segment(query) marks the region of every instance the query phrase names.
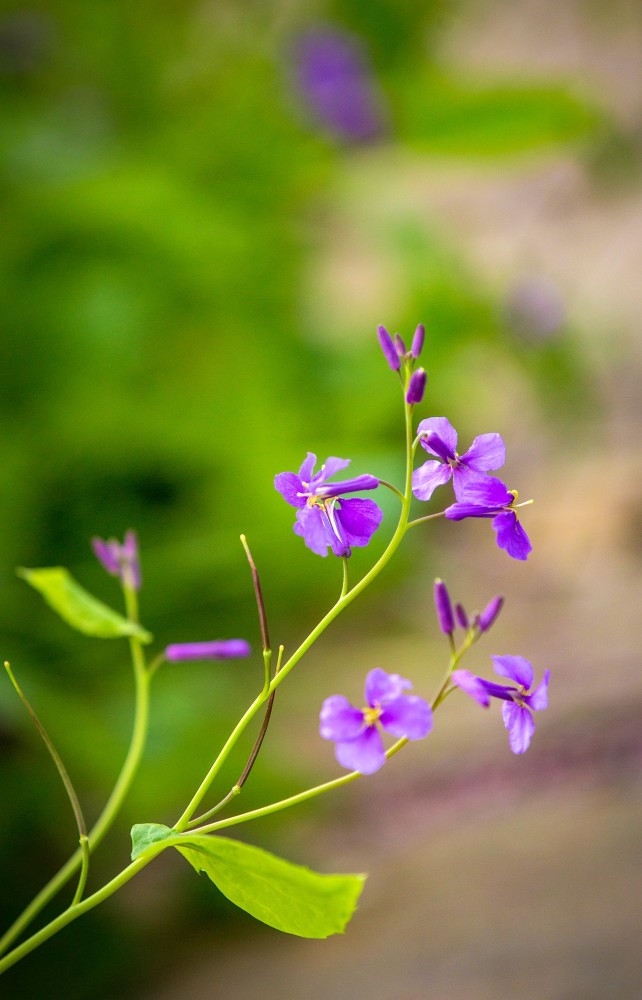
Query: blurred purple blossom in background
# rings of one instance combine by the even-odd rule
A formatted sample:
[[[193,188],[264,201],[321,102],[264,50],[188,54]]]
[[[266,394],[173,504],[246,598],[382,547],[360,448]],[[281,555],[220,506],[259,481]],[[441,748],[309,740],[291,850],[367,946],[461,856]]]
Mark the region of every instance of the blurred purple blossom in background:
[[[521,338],[535,342],[548,340],[563,327],[566,319],[566,308],[562,294],[557,285],[544,276],[532,276],[516,284],[509,290],[505,305],[505,319],[512,333]]]
[[[355,36],[332,27],[319,27],[301,32],[294,41],[293,48],[294,74],[297,93],[313,119],[336,137],[350,143],[366,143],[381,137],[387,130],[387,118],[383,96],[373,75],[363,44]]]
[[[497,684],[483,679],[466,670],[455,670],[452,675],[452,682],[464,691],[483,707],[489,707],[491,697],[503,700],[502,714],[505,727],[508,731],[510,747],[513,753],[520,754],[528,749],[535,727],[532,712],[545,709],[548,705],[548,688],[550,677],[550,670],[546,670],[543,679],[534,691],[529,693],[534,677],[532,665],[524,658],[520,656],[501,655],[492,657],[495,672],[514,681],[517,686]]]
[[[138,590],[141,586],[141,574],[136,533],[132,530],[127,530],[122,545],[115,539],[104,540],[98,537],[94,537],[91,542],[94,553],[107,572],[115,576],[119,576],[123,586],[128,586]]]
[[[380,668],[375,668],[366,676],[365,693],[366,707],[360,709],[355,707],[342,695],[331,696],[324,701],[320,716],[320,735],[325,739],[335,741],[335,757],[341,765],[364,774],[371,774],[381,768],[386,760],[383,742],[378,725],[397,739],[402,738],[416,740],[424,738],[432,730],[432,709],[426,701],[418,696],[403,694],[405,690],[412,689],[412,683],[397,674],[389,674]]]

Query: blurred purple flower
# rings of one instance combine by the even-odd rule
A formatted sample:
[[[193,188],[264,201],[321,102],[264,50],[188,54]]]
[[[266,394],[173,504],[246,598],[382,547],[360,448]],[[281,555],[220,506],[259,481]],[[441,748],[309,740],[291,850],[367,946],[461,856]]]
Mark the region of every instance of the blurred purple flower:
[[[138,590],[141,586],[141,574],[136,533],[132,530],[127,530],[122,545],[115,539],[104,540],[98,537],[92,538],[91,542],[94,553],[107,572],[120,578],[122,585]]]
[[[363,143],[381,137],[386,130],[386,117],[383,98],[372,72],[362,44],[356,37],[333,28],[318,28],[302,32],[294,42],[295,82],[299,93],[313,117],[331,133],[346,142]]]
[[[550,670],[546,670],[543,679],[533,692],[529,693],[534,677],[532,665],[524,657],[504,655],[492,657],[495,672],[514,681],[516,685],[504,685],[484,680],[467,670],[455,670],[451,678],[454,684],[463,690],[483,707],[488,707],[492,697],[503,700],[502,711],[504,725],[509,734],[509,745],[514,754],[524,753],[528,749],[535,727],[532,712],[545,709],[548,704],[548,688],[550,677]]]
[[[173,644],[166,647],[165,652],[165,657],[168,661],[177,662],[188,660],[201,660],[205,659],[218,660],[247,657],[252,652],[249,644],[243,639],[226,640]]]
[[[331,696],[324,701],[320,715],[320,735],[325,739],[335,741],[335,757],[343,767],[365,774],[373,773],[382,767],[386,760],[383,742],[378,726],[396,738],[415,740],[424,738],[432,730],[432,709],[425,700],[417,696],[403,694],[404,690],[412,689],[412,683],[397,674],[389,674],[379,668],[375,668],[366,676],[365,693],[366,707],[360,709],[355,707],[342,695]]]
[[[505,461],[505,445],[500,435],[496,433],[483,434],[475,438],[470,447],[462,456],[456,450],[458,435],[446,417],[435,417],[422,420],[418,426],[418,433],[422,447],[431,454],[436,456],[441,461],[428,461],[414,471],[412,479],[413,494],[420,500],[429,500],[437,487],[446,483],[452,478],[455,494],[458,500],[462,498],[463,491],[470,482],[485,478],[484,473],[501,467]]]
[[[492,526],[496,533],[497,545],[506,551],[512,558],[526,560],[532,548],[529,538],[521,525],[513,508],[517,496],[514,491],[510,491],[498,478],[490,476],[468,482],[457,502],[446,509],[445,517],[452,520],[460,520],[470,517],[492,518]]]
[[[351,479],[327,484],[326,479],[349,465],[351,461],[333,457],[328,458],[319,471],[315,474],[316,455],[309,452],[298,473],[286,472],[278,474],[275,478],[275,487],[290,505],[297,508],[294,532],[303,537],[306,545],[315,553],[325,557],[329,546],[336,556],[350,556],[351,546],[359,547],[365,546],[380,525],[383,515],[379,507],[371,500],[355,498],[345,500],[342,494],[374,489],[379,486],[379,480],[374,476],[365,474]]]
[[[533,342],[548,340],[564,325],[566,318],[566,309],[564,300],[558,286],[544,276],[533,276],[515,285],[509,292],[506,303],[506,321],[516,335]]]

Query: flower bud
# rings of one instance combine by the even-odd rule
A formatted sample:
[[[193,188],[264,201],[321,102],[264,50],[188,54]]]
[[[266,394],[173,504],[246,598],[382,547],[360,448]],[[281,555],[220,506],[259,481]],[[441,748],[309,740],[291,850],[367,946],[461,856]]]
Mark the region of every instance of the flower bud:
[[[394,372],[400,369],[400,359],[392,339],[386,329],[383,325],[379,325],[377,331],[380,344],[384,355],[389,365]]]
[[[406,395],[406,402],[412,405],[420,403],[423,398],[427,380],[427,376],[426,372],[423,368],[419,368],[412,374],[410,378]]]
[[[406,347],[404,342],[399,333],[395,333],[393,341],[396,351],[400,358],[403,358],[406,354]]]
[[[469,629],[469,619],[467,614],[462,604],[458,603],[454,607],[454,612],[457,623],[464,629]]]
[[[441,579],[436,579],[434,586],[434,601],[438,620],[441,630],[446,634],[453,634],[455,626],[451,602],[446,586]]]
[[[425,328],[423,324],[419,324],[416,329],[413,339],[411,349],[411,354],[413,358],[417,359],[420,355],[423,348],[425,333]]]
[[[165,657],[168,661],[175,662],[206,659],[217,660],[245,657],[249,656],[251,651],[249,644],[244,639],[233,639],[227,640],[186,643],[169,645],[165,650]]]
[[[504,596],[495,596],[489,603],[479,616],[477,624],[481,632],[485,632],[489,630],[495,622],[500,613],[504,603]]]

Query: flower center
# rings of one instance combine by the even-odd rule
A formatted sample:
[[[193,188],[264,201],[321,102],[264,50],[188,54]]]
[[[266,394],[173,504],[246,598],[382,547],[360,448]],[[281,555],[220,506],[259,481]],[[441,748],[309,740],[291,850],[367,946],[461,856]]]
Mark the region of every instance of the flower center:
[[[382,713],[382,708],[377,706],[373,707],[365,707],[362,709],[365,723],[368,727],[374,726]]]

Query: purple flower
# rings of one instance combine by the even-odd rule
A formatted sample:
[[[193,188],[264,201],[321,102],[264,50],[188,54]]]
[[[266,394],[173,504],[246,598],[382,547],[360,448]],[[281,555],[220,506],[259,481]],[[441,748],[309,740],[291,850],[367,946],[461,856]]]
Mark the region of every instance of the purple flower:
[[[115,539],[104,540],[97,537],[92,538],[91,542],[94,553],[108,573],[115,576],[119,576],[123,586],[130,587],[137,590],[141,588],[141,574],[136,533],[130,529],[125,535],[123,545]]]
[[[375,668],[366,676],[365,693],[366,707],[360,709],[355,707],[342,695],[331,696],[324,701],[320,715],[320,734],[322,738],[334,741],[336,758],[343,767],[365,774],[373,773],[382,767],[386,760],[383,742],[378,726],[396,738],[415,740],[424,738],[432,729],[432,711],[430,705],[419,696],[402,694],[404,690],[412,689],[412,683],[397,674],[389,674],[379,668]]]
[[[532,713],[546,708],[548,704],[548,688],[550,677],[550,670],[546,670],[542,682],[530,693],[534,677],[532,665],[524,657],[504,655],[492,657],[495,672],[514,681],[516,685],[503,685],[484,680],[467,670],[455,670],[452,675],[452,682],[468,694],[483,707],[489,707],[491,697],[503,700],[502,713],[505,728],[508,730],[510,748],[516,755],[525,752],[528,748],[535,729],[535,724]]]
[[[413,494],[420,500],[429,500],[436,488],[452,479],[456,497],[459,501],[465,488],[470,482],[485,478],[482,473],[500,468],[505,463],[505,445],[500,435],[496,433],[484,434],[476,437],[468,450],[461,457],[456,450],[458,434],[445,417],[435,417],[420,421],[418,428],[421,446],[428,452],[436,456],[441,461],[429,461],[414,471],[412,479]]]
[[[486,477],[478,480],[470,481],[462,492],[458,502],[446,508],[445,517],[452,520],[460,520],[470,517],[492,518],[492,526],[496,533],[497,544],[515,559],[526,560],[532,548],[529,538],[521,525],[513,508],[517,495],[515,491],[510,491],[497,477]]]
[[[166,647],[165,652],[165,658],[169,661],[176,662],[188,660],[200,660],[204,659],[219,660],[247,657],[252,652],[249,644],[243,639],[226,640],[173,644]]]
[[[386,129],[383,99],[372,74],[362,46],[357,39],[349,34],[327,28],[308,31],[300,35],[295,44],[295,67],[297,88],[314,117],[338,138],[354,143],[368,142],[381,136]]]
[[[379,480],[371,475],[363,475],[347,480],[326,484],[327,478],[350,465],[350,461],[331,456],[315,474],[316,455],[309,452],[298,473],[284,472],[275,476],[275,487],[289,504],[297,508],[294,532],[303,537],[306,545],[315,553],[325,557],[329,546],[336,556],[350,556],[351,546],[358,547],[365,546],[380,525],[383,515],[379,507],[371,500],[355,498],[344,499],[342,494],[378,488]]]

